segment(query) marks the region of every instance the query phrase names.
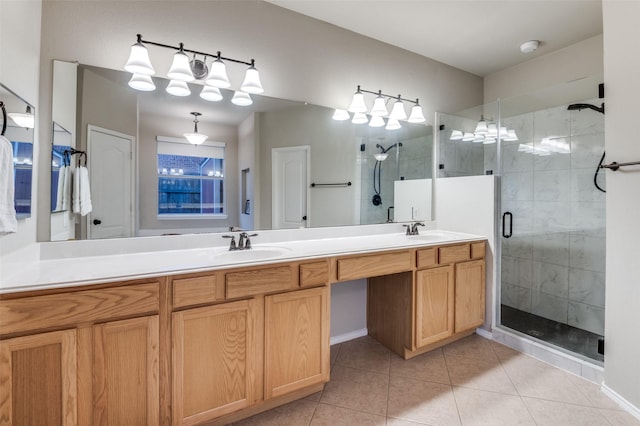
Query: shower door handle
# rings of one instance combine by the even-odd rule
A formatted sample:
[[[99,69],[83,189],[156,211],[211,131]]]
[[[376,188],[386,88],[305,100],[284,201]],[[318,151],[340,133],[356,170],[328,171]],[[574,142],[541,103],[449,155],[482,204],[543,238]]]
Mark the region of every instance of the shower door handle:
[[[502,236],[505,238],[509,238],[512,236],[513,230],[513,216],[511,212],[504,212],[502,218]],[[509,219],[509,231],[507,235],[506,231],[506,225],[507,215]]]

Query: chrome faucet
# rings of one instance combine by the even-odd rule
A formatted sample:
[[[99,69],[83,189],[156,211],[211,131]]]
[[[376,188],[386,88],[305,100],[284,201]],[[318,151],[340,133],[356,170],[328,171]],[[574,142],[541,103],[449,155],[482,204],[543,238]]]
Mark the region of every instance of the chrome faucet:
[[[239,232],[239,240],[236,246],[235,235],[224,235],[221,237],[231,239],[230,245],[229,247],[229,251],[244,250],[248,250],[252,248],[250,238],[259,235],[257,234],[248,234],[245,232]]]
[[[406,233],[407,236],[419,235],[418,226],[425,226],[424,223],[418,222],[416,222],[412,224],[408,224],[402,225],[407,228]]]

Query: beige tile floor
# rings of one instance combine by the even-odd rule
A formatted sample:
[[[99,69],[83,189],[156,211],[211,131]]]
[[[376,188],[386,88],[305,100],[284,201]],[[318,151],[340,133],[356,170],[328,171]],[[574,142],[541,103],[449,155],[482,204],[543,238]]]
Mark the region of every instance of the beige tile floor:
[[[322,392],[235,423],[235,425],[318,426],[323,425],[340,426],[371,425],[407,426],[416,425],[552,425],[557,426],[616,425],[640,425],[639,421],[619,407],[599,390],[599,386],[475,334],[462,340],[410,360],[405,361],[371,338],[365,337],[331,347],[331,379]]]

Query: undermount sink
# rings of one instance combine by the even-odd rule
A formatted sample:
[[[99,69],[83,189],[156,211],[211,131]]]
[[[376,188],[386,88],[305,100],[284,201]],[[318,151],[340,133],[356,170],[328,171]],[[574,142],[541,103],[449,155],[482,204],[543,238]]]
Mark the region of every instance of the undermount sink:
[[[416,240],[429,241],[441,241],[450,239],[456,235],[450,232],[442,231],[425,231],[417,235],[407,235],[406,237],[410,239]]]
[[[219,252],[214,255],[215,260],[225,263],[231,262],[254,261],[266,260],[280,257],[292,251],[288,248],[280,247],[255,246],[247,250],[239,250]]]

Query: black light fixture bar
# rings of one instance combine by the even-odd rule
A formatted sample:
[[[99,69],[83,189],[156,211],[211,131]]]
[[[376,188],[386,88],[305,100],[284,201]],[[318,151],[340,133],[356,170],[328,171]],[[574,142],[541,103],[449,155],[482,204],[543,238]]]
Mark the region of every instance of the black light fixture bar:
[[[179,46],[173,46],[166,44],[151,41],[142,39],[142,35],[137,33],[137,42],[175,50],[180,50],[194,54],[199,55],[210,57],[241,64],[252,66],[255,64],[255,60],[245,61],[221,56],[221,52],[218,50],[216,55],[205,52],[184,48],[183,43],[179,43]]]
[[[364,89],[363,90],[359,84],[357,87],[357,91],[365,93],[373,94],[374,95],[378,95],[392,99],[399,100],[407,102],[410,102],[417,105],[419,104],[419,99],[413,100],[402,98],[400,94],[396,96],[389,95],[381,92],[381,90],[377,91],[372,91]]]

